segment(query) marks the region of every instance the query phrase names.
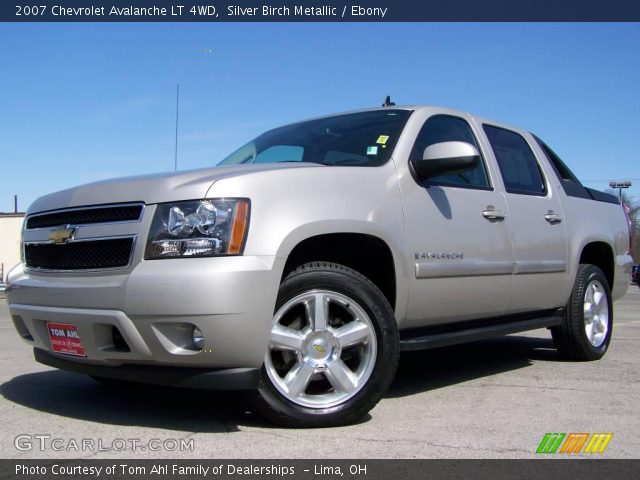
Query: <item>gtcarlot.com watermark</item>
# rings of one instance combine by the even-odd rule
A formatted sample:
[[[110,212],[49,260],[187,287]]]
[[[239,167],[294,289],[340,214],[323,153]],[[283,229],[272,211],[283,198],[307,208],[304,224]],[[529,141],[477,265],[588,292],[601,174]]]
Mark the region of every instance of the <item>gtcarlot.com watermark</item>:
[[[194,439],[177,439],[171,438],[143,440],[139,438],[116,438],[112,439],[90,438],[62,438],[47,434],[20,434],[14,438],[14,447],[20,451],[61,451],[84,452],[104,452],[137,451],[141,452],[152,451],[184,452],[194,450]]]

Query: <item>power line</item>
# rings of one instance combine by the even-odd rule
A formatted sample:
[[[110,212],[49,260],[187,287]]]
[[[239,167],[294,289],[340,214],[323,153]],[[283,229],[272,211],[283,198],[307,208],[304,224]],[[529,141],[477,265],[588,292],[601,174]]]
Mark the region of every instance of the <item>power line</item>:
[[[581,182],[608,182],[613,181],[610,179],[583,179],[585,180],[581,180]],[[640,181],[640,178],[630,178],[632,179],[625,178],[625,180],[634,181]]]

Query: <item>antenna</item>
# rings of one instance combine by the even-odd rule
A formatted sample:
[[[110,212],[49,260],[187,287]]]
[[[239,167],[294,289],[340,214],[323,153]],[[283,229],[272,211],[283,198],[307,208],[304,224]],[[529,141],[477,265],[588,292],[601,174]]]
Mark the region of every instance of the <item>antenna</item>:
[[[395,103],[391,101],[390,95],[387,95],[383,104],[382,103],[382,107],[386,107],[393,106],[397,105]]]
[[[179,84],[177,84],[176,93],[176,111],[175,134],[175,144],[174,167],[174,171],[177,171],[178,165],[178,131],[179,109]]]

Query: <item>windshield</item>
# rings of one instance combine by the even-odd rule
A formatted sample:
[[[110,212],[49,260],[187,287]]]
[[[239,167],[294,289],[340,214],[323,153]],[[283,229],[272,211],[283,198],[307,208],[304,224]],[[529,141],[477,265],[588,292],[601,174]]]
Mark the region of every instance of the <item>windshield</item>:
[[[219,165],[229,165],[286,162],[309,162],[327,165],[354,166],[379,166],[387,161],[407,120],[412,112],[407,110],[387,109],[341,115],[303,122],[274,129],[259,136],[224,159]]]

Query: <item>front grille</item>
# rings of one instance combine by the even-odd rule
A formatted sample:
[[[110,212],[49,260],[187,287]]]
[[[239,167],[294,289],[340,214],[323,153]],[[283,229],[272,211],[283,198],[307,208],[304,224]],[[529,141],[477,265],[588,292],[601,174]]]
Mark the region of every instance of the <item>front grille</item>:
[[[27,229],[43,228],[69,224],[74,225],[136,221],[140,219],[142,213],[143,205],[139,204],[131,204],[127,205],[107,205],[98,207],[82,208],[38,214],[31,216],[27,219]]]
[[[124,267],[129,264],[134,241],[133,237],[112,239],[86,241],[61,244],[24,244],[25,263],[28,267],[49,270],[88,270],[109,268]]]

